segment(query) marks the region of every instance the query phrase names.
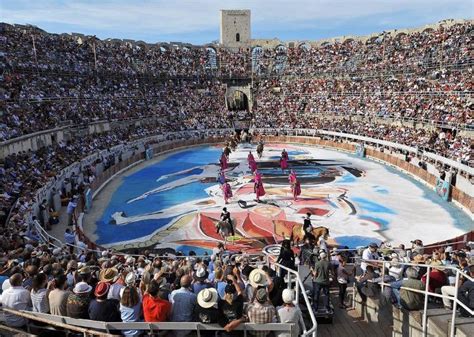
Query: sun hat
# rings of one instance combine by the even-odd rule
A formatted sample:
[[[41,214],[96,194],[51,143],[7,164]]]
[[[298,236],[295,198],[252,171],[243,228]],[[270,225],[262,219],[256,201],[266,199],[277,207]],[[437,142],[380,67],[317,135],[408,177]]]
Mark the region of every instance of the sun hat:
[[[414,256],[413,261],[416,263],[421,263],[425,262],[425,259],[423,255],[419,254],[418,254]]]
[[[251,285],[255,288],[257,288],[261,286],[266,286],[267,284],[267,277],[265,273],[265,272],[258,268],[253,270],[252,271],[249,276],[249,281]]]
[[[265,302],[267,299],[267,292],[266,288],[261,288],[257,289],[255,297],[258,302]]]
[[[136,277],[134,272],[130,272],[126,275],[125,280],[126,285],[135,285],[136,281]]]
[[[206,269],[202,267],[200,267],[196,270],[195,275],[195,277],[199,280],[203,280],[207,278],[208,275]]]
[[[319,256],[322,260],[323,259],[327,257],[327,253],[323,251],[323,252],[320,253]]]
[[[92,273],[91,272],[91,270],[89,266],[85,265],[86,266],[81,267],[78,271],[80,275],[84,275]]]
[[[117,269],[115,268],[108,268],[101,271],[99,275],[99,280],[103,282],[115,282],[118,278],[119,274]]]
[[[106,295],[107,295],[108,292],[110,287],[109,283],[105,282],[99,282],[96,287],[94,293],[96,297],[102,297]]]
[[[78,282],[73,289],[73,292],[76,294],[81,294],[90,292],[92,290],[92,286],[89,285],[85,282]]]
[[[217,290],[214,288],[207,288],[200,291],[197,296],[197,301],[199,305],[203,308],[210,308],[214,306],[217,302],[218,296]]]
[[[288,304],[293,302],[294,300],[294,291],[291,289],[284,289],[282,293],[282,298],[283,302]]]

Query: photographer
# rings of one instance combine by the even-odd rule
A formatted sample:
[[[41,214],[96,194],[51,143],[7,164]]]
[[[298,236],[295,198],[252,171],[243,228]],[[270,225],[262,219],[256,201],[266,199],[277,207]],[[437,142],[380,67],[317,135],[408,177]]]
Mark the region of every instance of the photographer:
[[[241,288],[234,275],[228,274],[227,283],[224,293],[224,299],[219,300],[218,304],[219,314],[219,324],[224,328],[225,332],[221,335],[224,337],[234,337],[241,336],[241,331],[232,331],[242,323],[247,321],[247,317],[243,315],[243,310],[244,298],[242,294]]]

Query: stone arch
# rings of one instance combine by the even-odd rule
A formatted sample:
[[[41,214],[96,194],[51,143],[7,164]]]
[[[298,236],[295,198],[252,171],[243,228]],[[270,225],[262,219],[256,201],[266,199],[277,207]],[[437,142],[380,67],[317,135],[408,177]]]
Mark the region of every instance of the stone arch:
[[[249,111],[249,98],[246,93],[238,88],[235,88],[228,90],[226,94],[226,99],[227,109],[230,111]]]

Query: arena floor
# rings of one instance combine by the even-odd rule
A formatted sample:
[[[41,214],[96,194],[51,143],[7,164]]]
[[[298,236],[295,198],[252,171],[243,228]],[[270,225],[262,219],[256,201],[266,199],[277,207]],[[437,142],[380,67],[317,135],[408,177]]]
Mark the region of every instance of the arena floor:
[[[256,159],[255,146],[242,144],[230,156],[230,169],[226,176],[230,180],[234,196],[228,207],[235,221],[236,235],[231,237],[230,247],[237,250],[260,251],[263,247],[277,242],[290,233],[292,227],[301,223],[306,212],[312,212],[313,226],[324,226],[330,228],[330,242],[355,248],[373,241],[389,241],[396,245],[420,238],[427,244],[460,235],[472,229],[472,220],[464,213],[453,205],[442,201],[431,189],[390,167],[345,153],[300,145],[267,144],[262,159],[257,159],[259,170],[263,173],[266,192],[262,203],[257,204],[246,159],[249,151],[253,151]],[[110,183],[94,201],[93,211],[85,217],[85,232],[103,246],[117,248],[152,247],[201,252],[212,248],[220,238],[214,229],[224,203],[221,190],[216,182],[221,148],[208,146],[193,148],[157,158],[133,169]],[[288,172],[282,173],[278,162],[283,147],[288,151],[290,159],[289,167],[295,169],[302,184],[302,195],[295,203],[292,198],[288,182]],[[248,208],[243,208],[239,205],[238,200],[246,201]]]

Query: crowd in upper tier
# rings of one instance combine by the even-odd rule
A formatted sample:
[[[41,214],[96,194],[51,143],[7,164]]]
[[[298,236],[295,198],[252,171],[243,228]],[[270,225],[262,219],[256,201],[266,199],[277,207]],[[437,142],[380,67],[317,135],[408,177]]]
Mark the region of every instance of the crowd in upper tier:
[[[254,105],[255,112],[260,115],[271,114],[301,113],[373,116],[399,118],[410,118],[465,128],[473,127],[472,106],[472,57],[469,52],[473,28],[472,21],[405,34],[384,33],[365,41],[350,39],[313,46],[307,44],[269,49],[261,48],[234,50],[166,45],[154,45],[111,40],[102,41],[92,37],[49,34],[33,27],[0,25],[1,41],[4,47],[0,55],[0,64],[3,70],[0,91],[0,141],[69,123],[85,123],[102,119],[124,119],[151,115],[170,116],[182,113],[193,114],[197,122],[201,115],[211,112],[219,116],[226,110],[224,97],[226,85],[219,80],[223,77],[256,78]]]

